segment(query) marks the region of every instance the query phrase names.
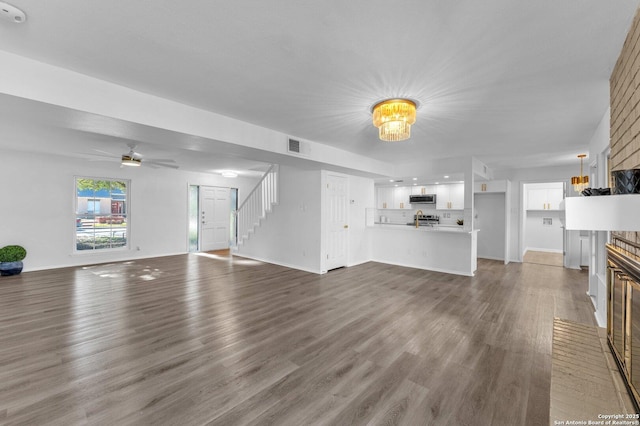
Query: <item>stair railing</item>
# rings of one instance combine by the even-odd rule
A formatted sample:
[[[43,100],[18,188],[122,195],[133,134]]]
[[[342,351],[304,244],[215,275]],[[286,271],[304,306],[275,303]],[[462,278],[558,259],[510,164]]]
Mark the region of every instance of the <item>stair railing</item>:
[[[236,218],[238,229],[238,243],[242,242],[244,239],[248,238],[249,234],[255,230],[255,228],[271,209],[272,206],[278,204],[278,184],[279,168],[277,164],[273,164],[267,171],[236,211]]]

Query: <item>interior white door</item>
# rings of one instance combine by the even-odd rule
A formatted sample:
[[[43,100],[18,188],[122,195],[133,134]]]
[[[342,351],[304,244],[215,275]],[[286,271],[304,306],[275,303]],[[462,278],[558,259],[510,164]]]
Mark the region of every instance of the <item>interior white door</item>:
[[[201,210],[200,214],[201,226],[201,233],[200,250],[204,251],[217,250],[229,248],[230,224],[230,217],[231,209],[229,188],[200,186],[200,202]]]
[[[348,218],[348,178],[343,175],[339,175],[328,173],[326,181],[327,221],[327,234],[326,269],[329,270],[339,268],[347,265]]]

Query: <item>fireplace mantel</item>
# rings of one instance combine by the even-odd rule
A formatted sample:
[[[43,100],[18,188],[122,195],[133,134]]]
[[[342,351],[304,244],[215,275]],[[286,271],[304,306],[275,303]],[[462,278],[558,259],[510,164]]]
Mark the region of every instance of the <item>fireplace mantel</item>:
[[[570,197],[565,199],[565,226],[567,230],[617,231],[640,231],[640,194],[624,194],[618,195],[579,197]]]

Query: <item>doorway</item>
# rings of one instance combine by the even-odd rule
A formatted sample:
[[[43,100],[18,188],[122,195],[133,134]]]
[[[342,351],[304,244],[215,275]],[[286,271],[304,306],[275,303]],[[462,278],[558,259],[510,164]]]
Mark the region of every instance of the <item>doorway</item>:
[[[480,258],[505,261],[507,256],[506,249],[505,229],[506,215],[505,209],[506,199],[506,192],[479,192],[474,194],[474,227],[480,229],[477,240],[477,257]]]
[[[522,187],[523,207],[523,220],[521,244],[522,263],[532,263],[553,266],[564,266],[565,262],[566,244],[565,231],[562,216],[564,212],[561,208],[565,195],[565,182],[560,181],[554,182],[525,183]]]
[[[233,203],[237,203],[237,190],[225,187],[190,185],[189,190],[189,252],[221,250],[228,249],[235,239],[235,219]]]
[[[325,210],[323,215],[326,219],[326,259],[325,268],[327,271],[347,266],[348,218],[348,176],[335,173],[326,173],[325,198]]]

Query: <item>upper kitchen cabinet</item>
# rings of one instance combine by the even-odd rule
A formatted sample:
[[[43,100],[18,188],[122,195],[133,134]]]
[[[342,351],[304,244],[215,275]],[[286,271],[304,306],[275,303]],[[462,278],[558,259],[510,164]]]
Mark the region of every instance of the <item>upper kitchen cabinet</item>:
[[[448,209],[453,210],[464,210],[464,184],[460,183],[454,184],[441,184],[436,186],[436,209],[440,210],[444,210]]]
[[[396,187],[378,187],[376,190],[376,205],[378,209],[410,209],[409,198],[411,194],[411,187],[405,186],[400,186]]]
[[[394,187],[394,207],[392,208],[399,209],[410,209],[409,199],[411,192],[411,187],[405,186]]]
[[[507,180],[491,180],[493,181],[477,182],[474,185],[474,193],[485,193],[483,192],[492,193],[502,193],[506,192],[507,188]]]
[[[560,182],[555,183],[541,184],[527,184],[527,210],[558,210],[564,197],[564,185]]]
[[[392,209],[394,204],[394,187],[378,187],[376,190],[376,205],[378,209]]]
[[[436,185],[427,185],[417,186],[417,185],[411,187],[411,195],[421,195],[432,194],[436,194]]]

